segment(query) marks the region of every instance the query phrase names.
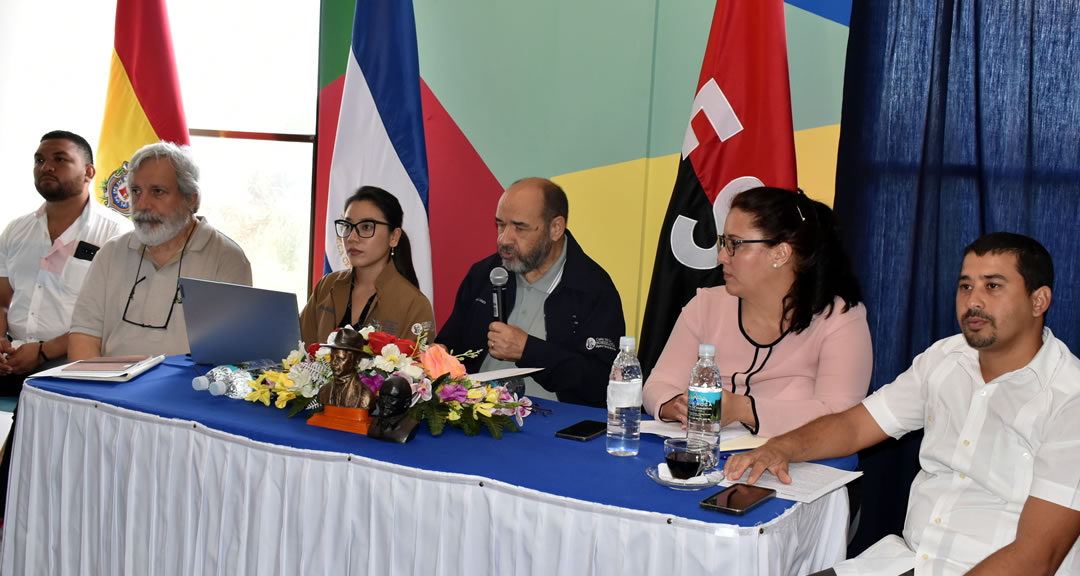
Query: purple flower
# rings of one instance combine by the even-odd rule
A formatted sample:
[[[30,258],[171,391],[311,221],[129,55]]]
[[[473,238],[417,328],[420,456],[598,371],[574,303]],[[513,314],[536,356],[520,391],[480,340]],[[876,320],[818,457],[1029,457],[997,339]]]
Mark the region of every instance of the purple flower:
[[[467,397],[467,390],[462,385],[454,383],[455,384],[445,384],[438,389],[437,394],[443,402],[448,402],[453,401],[464,402]]]
[[[516,409],[515,419],[519,427],[523,425],[523,418],[528,416],[532,409],[532,401],[527,397],[522,397],[520,400],[521,405]]]
[[[378,392],[385,380],[383,376],[377,373],[369,375],[361,375],[360,378],[361,382],[373,392],[378,393]]]

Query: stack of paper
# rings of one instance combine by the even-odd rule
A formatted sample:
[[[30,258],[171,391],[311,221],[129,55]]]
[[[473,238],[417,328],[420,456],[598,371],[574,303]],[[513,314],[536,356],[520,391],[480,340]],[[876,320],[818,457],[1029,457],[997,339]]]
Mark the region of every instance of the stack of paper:
[[[768,439],[752,435],[745,427],[738,423],[733,423],[721,430],[719,448],[720,452],[747,450],[762,446]],[[680,438],[686,436],[686,430],[680,422],[663,422],[659,420],[642,420],[640,427],[640,432],[670,438]]]
[[[150,369],[163,361],[166,356],[160,355],[151,357],[147,356],[102,357],[76,361],[31,375],[30,378],[41,378],[45,377],[86,380],[107,381],[127,381]]]
[[[800,462],[789,464],[788,472],[792,480],[791,484],[784,484],[770,472],[765,472],[754,485],[777,490],[777,497],[800,502],[809,503],[861,476],[862,472],[843,470],[824,465],[811,463]],[[719,484],[727,487],[735,482],[726,479]],[[750,472],[747,471],[740,480],[745,482]]]

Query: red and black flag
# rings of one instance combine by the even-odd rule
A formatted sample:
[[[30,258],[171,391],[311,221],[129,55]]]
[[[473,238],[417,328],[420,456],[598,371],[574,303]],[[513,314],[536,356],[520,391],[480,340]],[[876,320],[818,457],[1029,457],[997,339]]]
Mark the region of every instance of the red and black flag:
[[[718,0],[689,123],[684,140],[679,170],[660,236],[642,328],[639,356],[646,372],[651,371],[683,306],[692,298],[697,288],[722,284],[722,274],[716,258],[717,234],[722,228],[732,197],[740,191],[763,185],[795,189],[797,183],[793,127],[786,50],[784,7],[782,0]]]

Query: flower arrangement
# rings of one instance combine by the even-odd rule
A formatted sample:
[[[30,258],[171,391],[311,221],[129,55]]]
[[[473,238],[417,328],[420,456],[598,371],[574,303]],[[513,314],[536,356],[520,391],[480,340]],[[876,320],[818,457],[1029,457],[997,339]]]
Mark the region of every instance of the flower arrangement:
[[[298,349],[291,352],[288,357],[282,360],[283,371],[264,371],[257,379],[250,383],[252,390],[245,399],[252,402],[261,402],[268,407],[273,399],[275,406],[280,409],[289,408],[288,416],[291,417],[306,409],[319,406],[316,400],[317,393],[322,386],[332,381],[333,375],[329,360],[330,350],[316,343],[306,347],[303,342],[299,342]]]
[[[506,387],[475,382],[468,377],[458,357],[450,354],[442,347],[436,346],[425,349],[421,355],[422,364],[428,377],[433,378],[429,386],[418,391],[414,388],[414,403],[410,410],[410,416],[417,421],[425,420],[432,435],[439,436],[446,424],[462,429],[467,436],[474,436],[485,426],[493,438],[500,439],[504,429],[519,431],[525,417],[533,411],[532,401],[526,397],[518,398],[509,392]]]
[[[417,341],[403,340],[369,327],[359,331],[367,342],[363,349],[369,356],[357,362],[356,369],[362,384],[377,395],[386,379],[397,376],[409,382],[413,394],[409,414],[416,421],[426,420],[432,436],[439,436],[447,425],[462,429],[466,435],[471,436],[486,428],[495,439],[501,438],[504,430],[520,431],[523,419],[535,410],[530,398],[513,395],[503,386],[477,382],[469,378],[460,359],[464,357],[475,357],[476,351],[453,355],[440,346],[426,346],[426,335],[419,335]],[[299,348],[282,361],[284,371],[266,371],[251,383],[252,391],[245,399],[281,409],[289,407],[289,417],[317,405],[316,399],[319,389],[333,381],[329,349],[318,344],[306,346],[301,342]]]

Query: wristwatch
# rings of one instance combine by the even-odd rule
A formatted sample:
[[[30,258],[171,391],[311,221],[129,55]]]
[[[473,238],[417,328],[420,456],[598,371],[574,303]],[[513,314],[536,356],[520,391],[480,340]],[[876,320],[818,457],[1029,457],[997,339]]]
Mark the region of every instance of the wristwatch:
[[[47,362],[50,360],[45,354],[43,350],[43,346],[44,342],[43,341],[39,341],[39,350],[38,354],[41,359],[43,362]]]

